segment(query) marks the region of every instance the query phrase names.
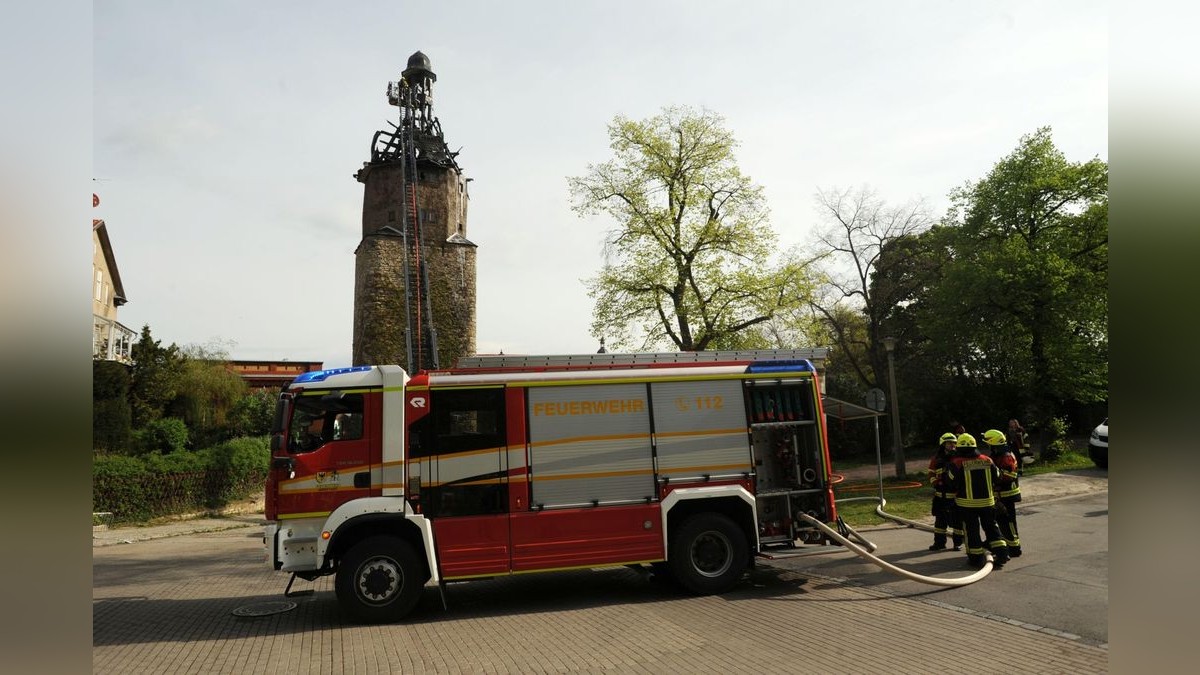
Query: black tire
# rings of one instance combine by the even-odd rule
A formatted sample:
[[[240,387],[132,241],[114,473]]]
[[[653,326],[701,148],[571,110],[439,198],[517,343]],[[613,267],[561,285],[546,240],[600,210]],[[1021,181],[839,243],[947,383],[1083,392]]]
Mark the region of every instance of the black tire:
[[[1108,449],[1089,445],[1089,454],[1091,459],[1098,468],[1104,469],[1108,468]]]
[[[671,537],[668,564],[673,576],[683,588],[695,594],[704,595],[721,593],[729,590],[743,577],[748,561],[748,546],[745,535],[729,517],[714,513],[704,513],[690,517]]]
[[[335,580],[335,592],[340,605],[352,621],[363,623],[383,623],[397,621],[410,613],[419,600],[424,586],[429,577],[410,543],[397,538],[388,536],[372,536],[352,546],[340,561]]]

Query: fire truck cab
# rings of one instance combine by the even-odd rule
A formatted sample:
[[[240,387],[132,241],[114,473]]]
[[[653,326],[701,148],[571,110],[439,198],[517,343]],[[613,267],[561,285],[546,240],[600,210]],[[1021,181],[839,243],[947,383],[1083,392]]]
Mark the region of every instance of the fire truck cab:
[[[697,594],[721,593],[733,587],[760,552],[826,541],[821,533],[796,516],[800,511],[828,524],[836,521],[818,376],[811,362],[780,351],[654,355],[588,355],[582,364],[564,356],[532,364],[530,357],[471,357],[454,369],[409,375],[398,366],[362,366],[307,373],[296,378],[281,394],[271,440],[272,462],[267,484],[265,551],[272,568],[309,580],[332,573],[338,602],[352,619],[365,622],[395,621],[414,609],[425,585],[552,570],[642,564],[675,578],[684,589]]]

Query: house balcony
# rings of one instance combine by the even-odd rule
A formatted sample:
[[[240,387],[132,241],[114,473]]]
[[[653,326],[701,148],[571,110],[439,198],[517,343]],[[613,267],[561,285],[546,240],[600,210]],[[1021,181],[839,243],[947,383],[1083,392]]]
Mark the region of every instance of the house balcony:
[[[97,315],[93,315],[93,359],[118,361],[127,364],[131,362],[131,349],[136,339],[136,334],[133,330],[114,320]]]

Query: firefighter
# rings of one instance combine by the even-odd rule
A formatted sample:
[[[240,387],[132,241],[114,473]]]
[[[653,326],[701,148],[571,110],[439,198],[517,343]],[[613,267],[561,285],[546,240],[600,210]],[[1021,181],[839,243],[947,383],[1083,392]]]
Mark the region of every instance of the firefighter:
[[[975,438],[968,433],[958,436],[956,452],[947,469],[947,474],[955,488],[955,500],[966,536],[969,565],[978,569],[986,564],[985,545],[992,551],[994,569],[1000,569],[1009,559],[1006,543],[1001,535],[995,519],[995,496],[993,487],[999,478],[998,469],[989,457],[979,453]]]
[[[934,491],[932,502],[932,514],[934,518],[934,540],[928,551],[946,550],[947,534],[952,537],[954,551],[960,551],[964,537],[959,520],[953,485],[946,475],[946,470],[951,458],[955,453],[958,438],[952,433],[947,433],[940,436],[938,449],[930,459],[929,466],[930,483]]]
[[[983,436],[985,444],[989,446],[991,458],[998,468],[1000,475],[996,488],[996,497],[1000,506],[997,510],[998,525],[1005,542],[1010,557],[1019,557],[1022,552],[1016,521],[1016,503],[1021,501],[1019,478],[1020,473],[1018,460],[1004,434],[998,430],[992,429],[985,432]]]
[[[1033,455],[1029,450],[1029,437],[1017,418],[1009,419],[1008,425],[1007,444],[1017,461],[1017,472],[1018,476],[1023,475],[1024,457]]]

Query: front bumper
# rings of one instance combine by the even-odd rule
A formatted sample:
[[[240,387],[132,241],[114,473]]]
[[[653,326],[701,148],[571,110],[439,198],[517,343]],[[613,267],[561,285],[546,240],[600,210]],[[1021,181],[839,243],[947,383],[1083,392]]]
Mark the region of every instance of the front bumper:
[[[317,546],[324,519],[297,519],[274,522],[267,525],[264,532],[265,561],[275,570],[289,572],[311,572],[319,569]]]

